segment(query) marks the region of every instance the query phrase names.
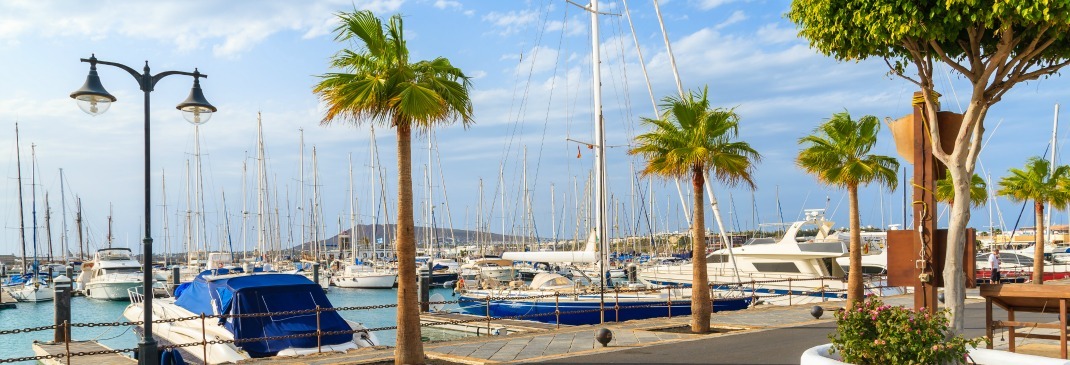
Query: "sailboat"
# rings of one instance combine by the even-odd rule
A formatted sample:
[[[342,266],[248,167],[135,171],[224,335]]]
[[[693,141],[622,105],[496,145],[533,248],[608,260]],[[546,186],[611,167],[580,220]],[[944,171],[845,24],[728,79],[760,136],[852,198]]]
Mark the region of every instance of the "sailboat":
[[[597,280],[598,287],[584,287],[557,273],[539,273],[525,288],[518,281],[501,288],[470,288],[465,284],[458,284],[460,309],[469,314],[497,317],[522,316],[527,319],[543,322],[577,325],[604,323],[608,317],[621,321],[691,314],[690,289],[646,290],[630,290],[622,294],[607,290],[607,280]],[[601,98],[600,54],[598,24],[598,1],[592,1],[584,10],[591,14],[592,30],[592,71],[594,102],[595,144],[595,240],[589,241],[588,250],[573,252],[527,252],[507,254],[517,260],[547,262],[598,263],[598,278],[608,277],[606,187],[605,142]],[[739,296],[713,300],[713,311],[746,309],[752,298]],[[594,252],[593,245],[600,246],[598,252]]]
[[[358,244],[356,240],[356,225],[355,220],[356,214],[354,210],[356,203],[353,190],[353,179],[352,156],[350,156],[349,176],[350,188],[350,218],[349,245],[350,251],[347,263],[341,272],[332,278],[332,283],[336,286],[344,288],[360,288],[389,289],[393,287],[397,280],[397,273],[365,264],[358,256],[357,250]]]
[[[20,287],[16,287],[8,290],[10,295],[18,301],[23,302],[37,302],[54,300],[54,293],[48,285],[47,280],[41,278],[39,270],[40,268],[37,253],[36,197],[36,164],[33,157],[31,163],[32,168],[31,179],[33,222],[33,261],[30,268],[33,271],[28,276],[24,273],[25,280]],[[17,157],[18,169],[18,177],[19,191],[21,192],[21,165]],[[25,241],[24,228],[20,228],[21,237],[23,244],[25,248]],[[21,215],[22,207],[21,193],[20,195],[20,217]],[[17,125],[16,128],[16,147],[18,150],[17,133]],[[20,220],[20,227],[23,225]],[[31,148],[33,152],[32,144]]]

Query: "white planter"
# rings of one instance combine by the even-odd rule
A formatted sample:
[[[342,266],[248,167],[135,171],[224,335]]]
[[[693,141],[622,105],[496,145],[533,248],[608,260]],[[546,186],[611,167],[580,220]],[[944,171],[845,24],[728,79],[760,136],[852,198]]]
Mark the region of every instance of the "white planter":
[[[1005,351],[973,348],[969,350],[969,354],[973,361],[979,364],[1022,365],[1070,365],[1070,360],[1015,353]],[[800,365],[850,365],[842,361],[838,354],[829,354],[831,344],[823,344],[806,350],[801,356],[800,361]]]

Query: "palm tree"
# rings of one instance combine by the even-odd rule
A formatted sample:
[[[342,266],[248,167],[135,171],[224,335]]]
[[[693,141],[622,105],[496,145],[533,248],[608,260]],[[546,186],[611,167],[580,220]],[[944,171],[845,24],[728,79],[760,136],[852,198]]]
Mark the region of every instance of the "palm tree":
[[[970,201],[971,207],[978,207],[984,205],[987,201],[988,196],[987,187],[987,182],[977,174],[973,174],[970,184]],[[937,200],[943,202],[950,204],[955,200],[952,180],[948,174],[946,177],[937,181],[935,195]]]
[[[848,275],[848,287],[847,308],[851,309],[863,299],[863,290],[861,260],[861,241],[858,200],[858,187],[875,182],[894,190],[897,184],[898,161],[891,157],[872,154],[871,151],[876,142],[881,123],[876,117],[868,115],[854,121],[846,110],[836,114],[815,129],[813,134],[801,138],[798,143],[803,146],[796,160],[798,166],[815,176],[822,184],[847,188],[850,200],[850,267]]]
[[[738,137],[739,116],[731,109],[710,109],[707,87],[700,92],[693,92],[679,98],[670,96],[663,99],[663,112],[659,119],[641,118],[642,123],[651,126],[653,130],[635,137],[636,146],[628,153],[642,155],[647,161],[641,174],[670,178],[691,176],[693,187],[692,243],[693,247],[692,315],[691,330],[696,333],[709,332],[712,307],[707,275],[703,186],[706,174],[710,173],[719,181],[732,185],[742,182],[754,188],[753,167],[762,158],[748,143],[734,140]]]
[[[1025,170],[1014,168],[1009,169],[1010,175],[1002,178],[999,182],[1000,189],[996,193],[1016,202],[1034,201],[1036,228],[1036,238],[1034,256],[1033,283],[1043,284],[1044,250],[1044,224],[1043,220],[1045,203],[1050,203],[1056,210],[1065,207],[1070,198],[1070,167],[1063,165],[1052,170],[1048,161],[1040,157],[1033,157],[1026,161]]]
[[[466,129],[473,122],[470,78],[444,58],[410,62],[401,15],[393,15],[386,25],[369,11],[338,12],[341,23],[335,30],[335,40],[354,48],[341,50],[331,58],[331,67],[339,71],[322,75],[314,91],[327,108],[321,124],[327,125],[338,119],[358,126],[367,123],[395,128],[397,138],[398,187],[397,230],[397,252],[399,268],[397,317],[398,321],[395,364],[423,364],[425,360],[421,340],[416,273],[411,160],[411,135],[413,131],[421,132],[459,120]]]

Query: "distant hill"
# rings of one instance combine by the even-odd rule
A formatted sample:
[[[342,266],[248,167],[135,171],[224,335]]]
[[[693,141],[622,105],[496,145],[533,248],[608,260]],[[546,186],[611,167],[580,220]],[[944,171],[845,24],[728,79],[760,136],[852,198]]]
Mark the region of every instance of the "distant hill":
[[[481,238],[487,242],[517,242],[523,238],[519,236],[507,235],[486,232],[482,233],[475,231],[460,229],[451,230],[447,228],[435,227],[434,234],[436,241],[440,243],[448,243],[453,242],[459,245],[476,244],[478,235],[482,235]],[[380,224],[375,226],[376,237],[380,240],[379,244],[393,240],[396,234],[397,224]],[[364,239],[372,242],[372,232],[373,224],[357,225],[355,235],[350,235],[360,242]],[[417,246],[421,247],[426,244],[427,236],[431,228],[416,225],[415,232]],[[325,240],[327,247],[337,247],[339,236],[343,234],[349,235],[350,230],[335,234]],[[306,242],[295,247],[295,249],[306,249],[310,248],[310,243]]]

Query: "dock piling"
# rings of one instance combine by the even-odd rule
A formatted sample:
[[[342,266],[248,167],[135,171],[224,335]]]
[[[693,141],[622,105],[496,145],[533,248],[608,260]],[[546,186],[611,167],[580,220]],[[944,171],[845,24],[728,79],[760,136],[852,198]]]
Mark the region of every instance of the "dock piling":
[[[317,262],[312,264],[313,276],[313,281],[318,285],[320,285],[320,264]]]
[[[425,313],[429,311],[430,307],[429,304],[430,296],[429,292],[430,286],[430,270],[425,271],[421,270],[419,285],[420,305],[420,310]]]
[[[70,341],[70,330],[69,325],[71,318],[71,297],[72,291],[71,280],[66,275],[62,275],[53,280],[54,296],[54,305],[55,309],[54,320],[55,325],[54,336],[54,342],[58,343]]]

